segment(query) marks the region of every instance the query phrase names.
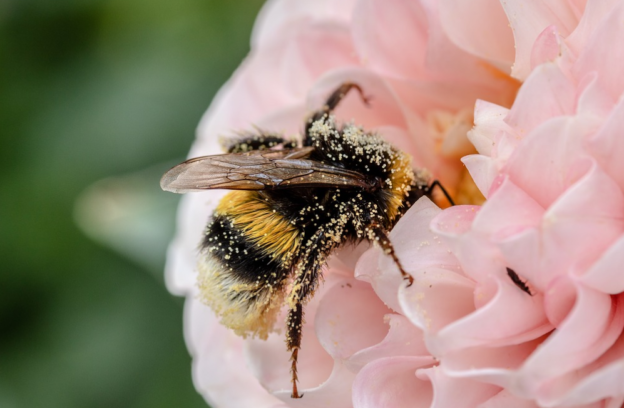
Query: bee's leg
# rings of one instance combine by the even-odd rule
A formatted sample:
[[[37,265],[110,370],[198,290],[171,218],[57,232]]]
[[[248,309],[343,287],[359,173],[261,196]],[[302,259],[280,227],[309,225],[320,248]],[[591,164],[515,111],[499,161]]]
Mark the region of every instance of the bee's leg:
[[[330,247],[328,247],[324,240],[325,235],[323,230],[318,230],[310,239],[305,246],[307,248],[305,252],[299,256],[300,261],[296,263],[293,269],[295,277],[292,286],[291,292],[288,297],[288,302],[291,307],[288,314],[287,321],[287,349],[291,352],[292,398],[300,398],[304,395],[299,393],[297,388],[298,376],[297,366],[298,358],[298,354],[301,347],[303,324],[303,305],[310,296],[312,295],[318,284],[321,268],[325,262],[325,253],[329,253]]]
[[[297,388],[298,378],[297,364],[298,358],[298,353],[301,346],[303,322],[303,306],[301,302],[298,302],[293,309],[290,309],[287,320],[287,346],[289,351],[291,351],[291,359],[292,391],[291,398],[300,398],[304,395],[299,393]]]
[[[268,133],[258,129],[257,133],[242,133],[232,138],[224,139],[221,142],[223,149],[228,153],[241,153],[256,150],[267,149],[281,144],[286,148],[291,148],[296,146],[296,142],[284,139],[284,137],[278,134]]]
[[[349,82],[344,83],[331,94],[326,101],[323,107],[310,116],[306,125],[306,139],[309,134],[309,129],[313,123],[321,119],[325,116],[330,114],[338,105],[351,89],[356,89],[365,104],[369,106],[370,98],[364,95],[362,88],[357,84]]]
[[[373,227],[372,231],[374,239],[381,247],[385,254],[389,255],[393,260],[404,280],[408,281],[408,287],[412,285],[414,280],[412,276],[405,271],[401,263],[396,255],[394,248],[388,236],[388,232],[383,229],[379,227]]]
[[[456,205],[455,204],[449,193],[447,191],[441,184],[438,180],[436,180],[432,182],[432,184],[427,187],[425,193],[428,197],[430,195],[433,189],[437,186],[442,192],[451,205],[452,206]]]

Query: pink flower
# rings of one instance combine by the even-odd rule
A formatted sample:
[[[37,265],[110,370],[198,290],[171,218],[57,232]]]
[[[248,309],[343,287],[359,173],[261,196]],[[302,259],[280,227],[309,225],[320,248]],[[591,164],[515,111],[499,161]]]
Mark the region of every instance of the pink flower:
[[[373,129],[414,157],[414,166],[428,169],[463,203],[478,203],[464,166],[487,201],[482,205],[462,205],[442,210],[425,197],[415,204],[390,233],[399,257],[415,281],[408,289],[390,258],[364,245],[344,248],[329,261],[324,283],[307,307],[299,369],[304,399],[291,400],[289,365],[281,323],[266,341],[240,338],[219,324],[212,311],[199,301],[196,280],[197,247],[210,214],[225,191],[186,195],[179,210],[179,230],[168,257],[167,278],[170,291],[187,297],[185,330],[188,346],[194,358],[194,382],[198,389],[214,407],[528,407],[547,406],[620,407],[624,401],[624,297],[624,275],[620,269],[624,262],[624,147],[618,129],[624,129],[623,80],[620,67],[624,59],[624,3],[613,1],[590,2],[554,0],[547,2],[430,0],[272,1],[265,6],[254,30],[251,53],[217,97],[201,123],[190,157],[220,153],[218,137],[255,126],[289,135],[300,133],[306,114],[319,107],[329,92],[345,81],[356,82],[373,98],[369,108],[352,94],[338,107],[337,118]],[[512,282],[514,272],[527,287]]]

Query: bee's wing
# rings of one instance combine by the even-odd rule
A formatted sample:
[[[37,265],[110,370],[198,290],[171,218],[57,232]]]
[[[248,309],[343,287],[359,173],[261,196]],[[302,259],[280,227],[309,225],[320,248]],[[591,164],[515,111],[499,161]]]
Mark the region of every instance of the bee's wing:
[[[161,189],[176,193],[182,193],[212,189],[249,190],[276,189],[302,187],[359,187],[368,189],[372,187],[365,177],[360,173],[339,168],[319,162],[305,159],[314,150],[313,146],[304,148],[286,149],[273,151],[269,150],[260,150],[243,153],[227,154],[199,157],[188,160],[170,169],[161,179]]]

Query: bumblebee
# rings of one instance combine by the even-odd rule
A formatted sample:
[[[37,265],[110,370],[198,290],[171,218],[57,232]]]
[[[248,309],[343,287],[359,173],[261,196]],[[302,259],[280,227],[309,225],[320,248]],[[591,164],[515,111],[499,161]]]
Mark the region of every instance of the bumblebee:
[[[312,114],[305,123],[303,139],[300,144],[288,141],[279,135],[258,132],[237,139],[228,146],[226,154],[194,158],[174,167],[162,177],[161,186],[164,190],[179,193],[217,189],[233,190],[220,201],[206,228],[200,247],[199,274],[198,282],[202,299],[220,318],[222,323],[242,336],[256,336],[265,339],[274,326],[278,315],[285,303],[288,307],[286,342],[291,355],[292,398],[301,398],[297,386],[297,360],[302,338],[304,307],[318,286],[327,257],[337,248],[347,243],[358,243],[364,240],[378,242],[385,253],[391,256],[408,285],[414,280],[403,268],[388,237],[389,232],[408,208],[421,196],[430,196],[435,185],[441,187],[437,181],[430,182],[428,171],[412,169],[410,156],[394,148],[378,135],[351,124],[337,124],[331,113],[350,90],[356,90],[367,105],[368,100],[358,84],[345,83],[331,94],[322,108]],[[453,203],[447,192],[441,188],[448,200]]]

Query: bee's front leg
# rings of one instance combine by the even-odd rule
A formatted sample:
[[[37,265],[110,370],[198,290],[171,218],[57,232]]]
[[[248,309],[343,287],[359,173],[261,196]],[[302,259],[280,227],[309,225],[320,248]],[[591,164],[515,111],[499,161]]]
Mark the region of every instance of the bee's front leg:
[[[371,98],[366,96],[365,95],[361,87],[357,84],[349,82],[344,83],[329,96],[322,108],[312,114],[307,121],[305,133],[307,138],[309,135],[309,130],[313,123],[329,115],[339,104],[351,89],[356,89],[358,92],[363,102],[368,106]]]

